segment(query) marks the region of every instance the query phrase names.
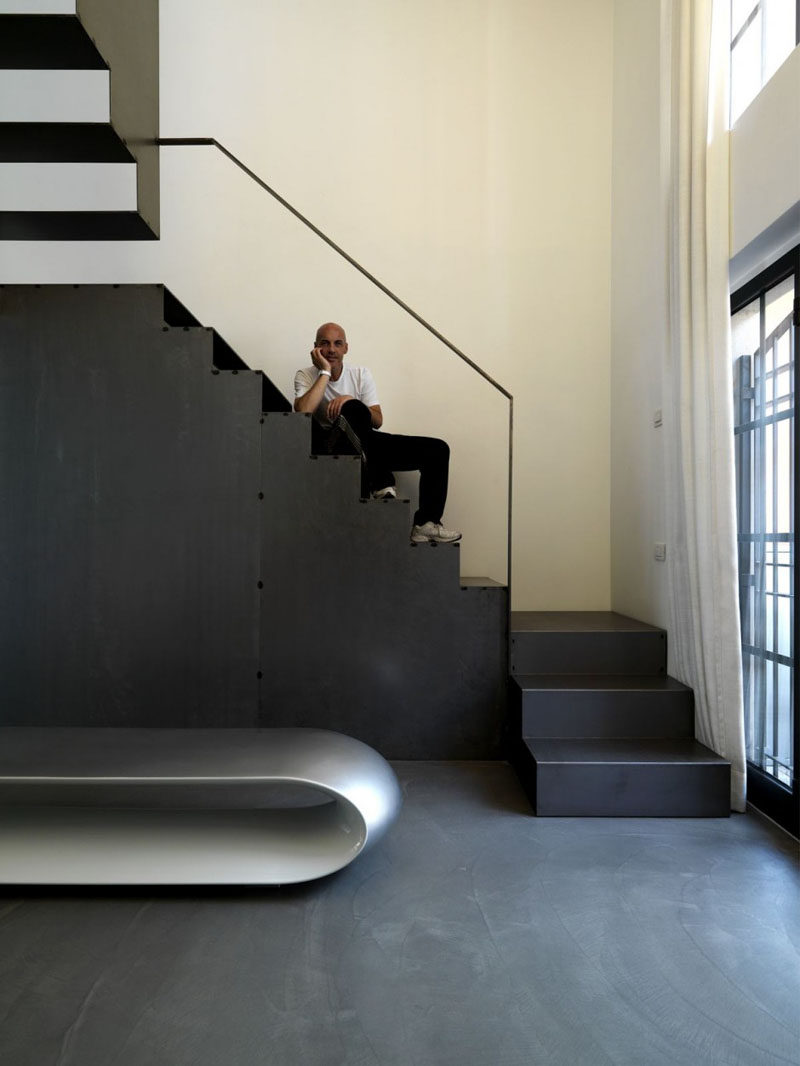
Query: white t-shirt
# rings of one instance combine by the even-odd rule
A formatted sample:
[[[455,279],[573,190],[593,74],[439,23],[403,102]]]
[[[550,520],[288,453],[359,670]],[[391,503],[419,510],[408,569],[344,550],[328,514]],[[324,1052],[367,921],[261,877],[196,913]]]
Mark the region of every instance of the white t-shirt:
[[[324,427],[329,428],[332,424],[327,418],[327,404],[336,396],[349,395],[359,400],[369,407],[379,404],[375,384],[370,371],[366,368],[342,363],[342,374],[336,382],[328,378],[322,401],[314,412],[314,416]],[[320,373],[314,365],[297,371],[294,381],[295,399],[304,396],[314,384]]]

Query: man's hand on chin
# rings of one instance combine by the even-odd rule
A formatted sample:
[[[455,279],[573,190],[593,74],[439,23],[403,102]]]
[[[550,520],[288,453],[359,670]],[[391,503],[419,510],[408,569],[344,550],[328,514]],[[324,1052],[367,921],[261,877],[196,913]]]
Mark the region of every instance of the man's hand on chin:
[[[314,347],[311,352],[312,363],[320,370],[331,371],[331,365],[322,353],[320,347]]]

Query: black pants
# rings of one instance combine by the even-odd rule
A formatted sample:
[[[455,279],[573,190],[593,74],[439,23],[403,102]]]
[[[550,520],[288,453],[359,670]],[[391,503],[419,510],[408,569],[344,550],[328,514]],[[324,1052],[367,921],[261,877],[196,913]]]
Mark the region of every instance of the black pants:
[[[365,494],[395,484],[393,471],[420,471],[419,506],[414,517],[414,523],[420,525],[428,521],[440,522],[446,501],[449,470],[449,447],[442,439],[394,434],[373,430],[371,420],[371,411],[359,400],[351,400],[342,406],[340,418],[332,429],[324,429],[315,420],[312,433],[312,449],[319,454],[356,454],[360,451],[365,461],[362,490]]]

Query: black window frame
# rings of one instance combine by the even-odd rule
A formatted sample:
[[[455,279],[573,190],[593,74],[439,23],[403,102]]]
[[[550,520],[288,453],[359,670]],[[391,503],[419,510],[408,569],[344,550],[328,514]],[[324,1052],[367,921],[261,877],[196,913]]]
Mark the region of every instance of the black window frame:
[[[752,763],[747,762],[747,794],[748,802],[796,837],[800,836],[800,782],[797,777],[800,766],[800,640],[800,559],[795,551],[792,657],[796,680],[793,689],[793,767],[791,787],[786,787]],[[758,299],[767,291],[794,275],[795,291],[793,321],[795,338],[794,396],[799,397],[800,375],[800,245],[798,245],[736,291],[730,297],[731,317]],[[795,482],[800,481],[800,413],[795,409],[794,458]],[[796,484],[794,494],[794,518],[795,541],[800,540],[800,485]]]

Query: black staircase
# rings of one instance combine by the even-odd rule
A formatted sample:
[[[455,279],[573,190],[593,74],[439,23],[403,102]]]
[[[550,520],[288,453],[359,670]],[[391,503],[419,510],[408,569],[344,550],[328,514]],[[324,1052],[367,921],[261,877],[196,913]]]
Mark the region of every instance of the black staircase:
[[[0,286],[0,687],[0,725],[184,727],[306,725],[346,732],[393,758],[492,758],[500,755],[507,687],[507,590],[490,581],[459,579],[459,546],[411,546],[409,502],[360,500],[360,459],[310,456],[310,417],[292,413],[284,395],[160,286],[53,286]]]
[[[282,392],[161,286],[0,286],[0,603],[0,725],[187,727],[318,726],[356,736],[391,758],[498,758],[507,694],[507,590],[488,580],[459,576],[459,546],[410,546],[408,502],[362,500],[359,458],[310,456],[310,418],[294,414]],[[666,633],[612,613],[522,613],[513,614],[510,638],[512,754],[538,815],[724,816],[729,812],[729,765],[694,739],[692,693],[666,674]]]
[[[538,816],[725,816],[729,814],[730,764],[695,740],[692,690],[666,674],[666,635],[663,630],[611,612],[513,612],[511,618],[511,756]]]

